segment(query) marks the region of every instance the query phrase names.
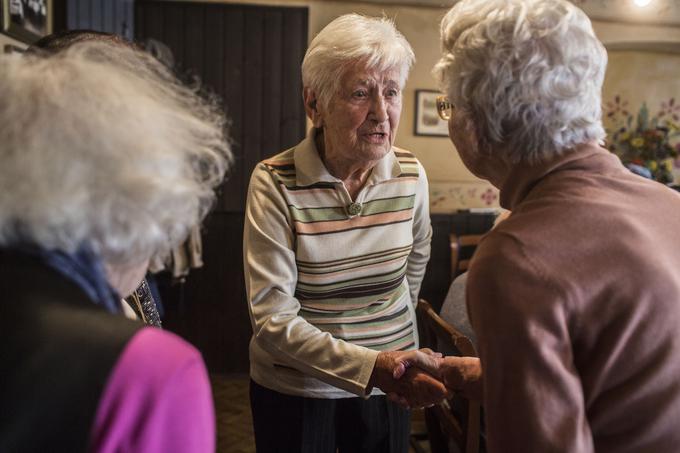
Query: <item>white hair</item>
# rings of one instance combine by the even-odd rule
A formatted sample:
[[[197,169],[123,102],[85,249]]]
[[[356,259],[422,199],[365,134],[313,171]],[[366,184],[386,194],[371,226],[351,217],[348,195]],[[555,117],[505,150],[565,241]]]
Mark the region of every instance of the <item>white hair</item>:
[[[198,96],[195,91],[180,84],[169,70],[147,53],[106,41],[78,43],[51,57],[0,55],[0,227],[0,246],[27,244],[71,253],[86,244],[109,263],[130,263],[165,254],[184,239],[192,227],[198,224],[207,213],[215,198],[213,188],[221,182],[230,162],[231,156],[224,130],[225,119],[217,105]]]
[[[461,110],[476,126],[481,152],[495,152],[508,162],[536,162],[547,159],[584,142],[603,139],[605,134],[601,121],[601,90],[607,62],[607,52],[595,35],[590,21],[582,11],[566,0],[462,0],[449,11],[441,22],[441,39],[442,55],[433,72],[440,85],[456,108]]]
[[[375,69],[380,71],[395,70],[399,72],[399,84],[401,89],[405,85],[410,69],[415,61],[413,50],[407,40],[395,27],[393,21],[385,17],[378,18],[368,17],[357,14],[346,14],[335,19],[322,29],[309,45],[302,64],[302,77],[303,85],[313,90],[322,106],[327,107],[331,97],[339,91],[340,82],[344,73],[353,62],[360,62],[370,69]]]

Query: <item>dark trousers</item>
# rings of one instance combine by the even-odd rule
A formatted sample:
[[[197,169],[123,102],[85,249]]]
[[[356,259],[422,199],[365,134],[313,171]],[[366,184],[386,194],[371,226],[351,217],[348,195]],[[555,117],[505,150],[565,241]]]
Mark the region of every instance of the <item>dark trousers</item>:
[[[408,411],[390,402],[383,396],[373,396],[366,400],[358,397],[338,399],[319,399],[286,395],[266,388],[250,380],[250,396],[257,453],[279,452],[284,453],[403,453],[408,453],[408,439],[410,427],[410,415]]]

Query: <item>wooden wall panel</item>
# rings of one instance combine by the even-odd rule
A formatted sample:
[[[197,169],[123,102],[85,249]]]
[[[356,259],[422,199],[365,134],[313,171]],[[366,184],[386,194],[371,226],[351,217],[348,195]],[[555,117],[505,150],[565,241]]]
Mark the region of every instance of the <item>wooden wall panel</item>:
[[[114,2],[102,0],[102,28],[106,30],[115,30],[115,23],[116,25],[114,13],[115,9],[114,7],[115,3]]]
[[[101,0],[90,0],[90,5],[91,27],[96,30],[104,30],[103,9]]]
[[[183,29],[178,30],[184,33],[184,54],[176,56],[177,60],[181,62],[184,69],[193,74],[201,81],[205,84],[205,39],[211,39],[210,35],[211,31],[205,29],[204,14],[204,6],[199,4],[190,4],[184,6],[184,18]],[[169,34],[177,31],[168,30]]]
[[[164,319],[164,327],[177,333],[184,337],[197,347],[202,353],[211,372],[247,372],[249,367],[248,354],[248,345],[252,332],[245,297],[245,288],[242,264],[242,246],[243,214],[237,213],[215,212],[206,220],[204,231],[204,267],[192,271],[184,284],[171,283],[166,276],[159,279],[160,289],[167,309]]]
[[[307,15],[293,15],[289,14],[283,16],[283,30],[288,39],[282,40],[281,50],[283,54],[295,56],[296,62],[282,66],[281,95],[281,132],[281,143],[283,148],[289,148],[296,144],[299,136],[305,134],[306,123],[300,124],[298,118],[306,116],[302,103],[301,78],[299,70],[307,47]]]
[[[162,27],[164,31],[161,41],[165,43],[173,52],[176,64],[181,66],[184,53],[185,42],[183,34],[181,32],[184,26],[184,8],[180,6],[172,8],[161,8],[162,15],[156,19],[164,24]],[[142,15],[147,16],[146,11],[153,5],[148,5],[143,11],[146,13]],[[136,37],[140,36],[138,31]],[[144,32],[145,36],[148,33]]]
[[[224,52],[225,41],[224,18],[221,9],[217,4],[211,7],[209,6],[204,9],[204,21],[206,32],[206,38],[204,41],[204,54],[209,61],[213,56],[218,56],[218,58],[224,58]],[[214,64],[206,63],[202,72],[204,83],[209,87],[217,87],[211,89],[216,90],[223,87],[224,73],[225,68],[223,64]]]
[[[224,76],[222,90],[225,106],[230,122],[230,135],[233,141],[232,150],[237,159],[235,167],[223,188],[224,194],[234,194],[234,196],[223,196],[220,201],[219,209],[231,212],[243,210],[242,200],[245,196],[244,189],[247,185],[249,180],[242,163],[243,149],[243,118],[241,114],[248,100],[242,88],[243,82],[244,35],[244,10],[223,11],[224,29],[224,50],[222,62]]]
[[[246,101],[243,105],[242,143],[244,152],[242,158],[243,166],[241,170],[245,181],[247,178],[246,173],[256,165],[261,159],[263,137],[270,132],[262,129],[262,113],[265,100],[263,96],[263,83],[265,68],[263,54],[264,42],[268,45],[272,42],[268,38],[265,42],[263,16],[262,11],[246,10],[244,20],[244,40],[248,45],[248,50],[243,53],[243,83],[244,91],[247,95]],[[248,184],[244,184],[241,199],[245,199],[245,190]]]
[[[230,120],[230,134],[235,160],[229,180],[223,185],[217,209],[207,219],[203,238],[205,266],[191,273],[182,287],[162,280],[163,299],[167,306],[166,326],[188,339],[201,350],[211,371],[218,372],[246,372],[248,368],[248,343],[252,333],[246,302],[242,262],[242,233],[246,193],[250,174],[257,162],[299,142],[305,134],[305,114],[302,108],[300,66],[307,42],[307,9],[246,5],[148,1],[142,0],[135,4],[135,38],[141,41],[147,38],[155,38],[166,44],[172,50],[180,71],[197,75],[205,86],[223,99],[225,109]]]
[[[164,30],[163,11],[160,5],[154,4],[149,4],[144,15],[140,18],[142,23],[136,24],[135,28],[140,27],[145,31],[144,39],[154,39],[163,42],[165,36],[163,32]]]
[[[71,29],[88,29],[118,34],[124,36],[129,39],[132,39],[132,30],[134,21],[133,14],[132,0],[66,0],[66,28]]]
[[[307,9],[245,5],[147,1],[136,2],[135,37],[140,40],[152,37],[166,43],[172,51],[181,70],[198,75],[203,82],[222,98],[231,123],[230,129],[236,161],[229,180],[225,185],[218,209],[227,212],[244,212],[247,182],[255,164],[264,158],[297,143],[305,135],[305,116],[301,100],[300,66],[307,42]]]
[[[282,109],[282,71],[263,71],[262,76],[261,122],[260,127],[265,132],[262,136],[261,150],[265,155],[274,154],[280,150],[281,143]],[[283,50],[283,15],[281,11],[271,10],[264,12],[262,24],[270,38],[262,47],[262,61],[273,67],[283,67],[282,62],[285,57]],[[258,162],[252,162],[253,167]]]

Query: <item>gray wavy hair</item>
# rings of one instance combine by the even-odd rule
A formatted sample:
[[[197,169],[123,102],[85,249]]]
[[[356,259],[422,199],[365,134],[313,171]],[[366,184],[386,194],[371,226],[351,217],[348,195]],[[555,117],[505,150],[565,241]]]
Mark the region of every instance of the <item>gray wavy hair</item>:
[[[461,110],[476,126],[481,152],[494,152],[508,162],[536,162],[547,159],[584,142],[603,139],[605,135],[601,122],[601,90],[607,62],[606,51],[594,34],[590,21],[582,11],[566,0],[462,0],[449,11],[441,22],[441,39],[442,55],[433,72],[440,85],[456,108]]]
[[[409,43],[394,25],[393,21],[385,17],[377,18],[364,16],[357,14],[347,14],[337,18],[324,27],[312,41],[309,46],[302,63],[302,77],[303,85],[313,90],[322,106],[327,107],[330,100],[338,91],[342,77],[350,64],[361,61],[367,68],[383,71],[396,69],[400,75],[400,89],[405,85],[410,69],[415,61],[415,56]]]
[[[179,83],[169,70],[147,53],[106,41],[78,43],[48,58],[35,55],[22,57],[2,55],[0,61],[0,161],[0,245],[30,244],[71,253],[84,245],[91,246],[107,263],[137,263],[154,256],[162,256],[186,237],[190,229],[201,221],[215,200],[214,189],[222,180],[232,158],[225,131],[225,117],[216,103],[199,97],[194,90]]]

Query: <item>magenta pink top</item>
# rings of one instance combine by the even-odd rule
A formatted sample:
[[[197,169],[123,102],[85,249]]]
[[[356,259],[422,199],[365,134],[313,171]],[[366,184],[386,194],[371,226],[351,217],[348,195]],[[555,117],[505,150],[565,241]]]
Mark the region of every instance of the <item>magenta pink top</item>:
[[[200,354],[195,348],[175,335],[155,328],[142,328],[127,344],[107,383],[100,402],[93,427],[90,450],[97,453],[120,452],[170,453],[174,452],[211,453],[215,451],[215,422],[212,396],[207,372]]]

